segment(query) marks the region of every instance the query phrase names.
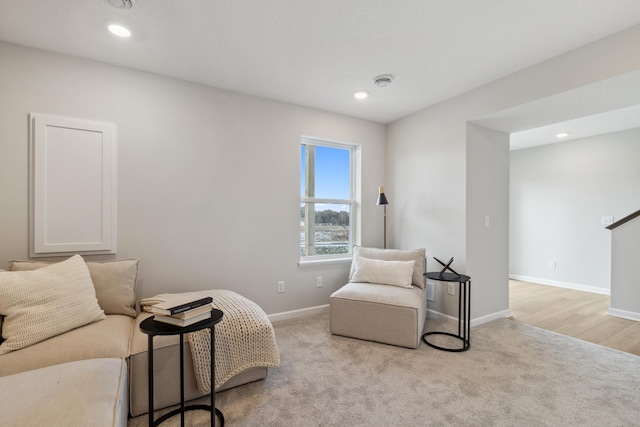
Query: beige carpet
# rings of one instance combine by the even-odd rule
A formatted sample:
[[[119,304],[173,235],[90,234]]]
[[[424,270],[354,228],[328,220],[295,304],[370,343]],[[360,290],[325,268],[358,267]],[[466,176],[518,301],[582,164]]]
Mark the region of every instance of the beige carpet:
[[[270,369],[268,379],[216,394],[217,406],[225,414],[226,426],[503,426],[640,426],[640,357],[627,354],[504,319],[498,320],[473,328],[471,350],[463,353],[449,353],[436,350],[422,343],[417,350],[407,349],[330,335],[328,328],[328,314],[279,322],[274,325],[282,360],[280,369]],[[193,411],[187,414],[187,426],[209,425],[208,412]],[[129,427],[144,426],[147,420],[145,416],[130,420]],[[427,319],[428,330],[443,328],[435,320]],[[179,426],[179,417],[174,417],[162,426]]]

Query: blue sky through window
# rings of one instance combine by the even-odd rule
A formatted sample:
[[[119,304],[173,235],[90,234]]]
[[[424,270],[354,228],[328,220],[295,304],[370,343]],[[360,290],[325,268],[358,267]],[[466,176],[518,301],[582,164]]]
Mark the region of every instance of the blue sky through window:
[[[350,199],[350,150],[332,147],[320,146],[316,146],[315,185],[315,197],[320,198],[343,199]],[[305,163],[306,145],[301,145],[301,185],[300,190],[301,197],[304,197],[305,187],[305,177],[306,167]]]

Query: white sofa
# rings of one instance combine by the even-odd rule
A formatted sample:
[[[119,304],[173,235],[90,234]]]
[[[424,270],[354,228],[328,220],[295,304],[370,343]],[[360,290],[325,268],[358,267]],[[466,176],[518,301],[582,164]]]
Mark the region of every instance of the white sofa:
[[[418,348],[423,331],[427,313],[425,276],[426,262],[425,249],[406,250],[369,248],[354,246],[353,259],[348,283],[330,296],[330,330],[333,334],[410,348]]]
[[[125,359],[113,358],[97,358],[64,363],[0,377],[0,425],[8,427],[19,426],[44,426],[63,425],[69,427],[84,427],[89,425],[98,427],[127,426],[127,371]]]
[[[27,261],[12,261],[9,265],[10,272],[0,271],[0,333],[0,392],[0,426],[47,426],[54,425],[77,426],[126,426],[129,415],[137,416],[148,411],[147,388],[147,336],[140,331],[138,324],[150,314],[136,312],[135,286],[139,261],[86,262],[77,256],[56,264]],[[74,263],[72,270],[81,269],[84,265],[87,271],[83,285],[89,280],[99,311],[105,314],[98,319],[87,323],[32,343],[17,339],[16,316],[9,301],[13,296],[32,289],[28,284],[33,279],[38,296],[64,284],[54,277],[60,273],[60,265]],[[155,338],[154,345],[156,361],[164,365],[163,376],[156,375],[155,410],[179,403],[179,345],[177,336]],[[217,391],[264,378],[267,374],[267,367],[257,367],[240,373],[223,384]],[[203,396],[196,386],[192,363],[185,363],[185,391],[187,399]],[[59,308],[46,316],[67,318],[74,316],[84,302],[75,301],[71,315],[58,316]],[[65,297],[53,294],[46,301],[64,305]],[[49,274],[53,281],[38,283],[41,274]],[[29,345],[8,352],[6,347],[18,347],[25,343]],[[190,357],[189,346],[185,345],[185,356]]]

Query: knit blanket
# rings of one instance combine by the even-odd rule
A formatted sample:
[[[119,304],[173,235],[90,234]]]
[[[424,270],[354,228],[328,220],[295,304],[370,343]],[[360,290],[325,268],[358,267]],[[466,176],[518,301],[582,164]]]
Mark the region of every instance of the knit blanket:
[[[159,303],[189,297],[197,299],[209,296],[213,298],[212,306],[222,311],[224,315],[222,319],[215,327],[215,381],[214,390],[239,373],[254,367],[279,367],[280,357],[273,328],[265,312],[254,302],[234,292],[227,290],[208,290],[204,291],[170,294],[162,294],[140,300],[140,308],[145,311],[150,311],[150,306]],[[196,379],[199,391],[204,394],[209,394],[211,390],[210,377],[210,348],[211,342],[209,328],[187,334],[192,356]]]

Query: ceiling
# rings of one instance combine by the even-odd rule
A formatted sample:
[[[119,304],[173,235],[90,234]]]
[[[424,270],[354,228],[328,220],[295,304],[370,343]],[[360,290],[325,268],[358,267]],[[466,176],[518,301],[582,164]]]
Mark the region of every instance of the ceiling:
[[[640,71],[634,71],[564,92],[499,112],[487,117],[472,122],[510,134],[511,151],[559,142],[567,141],[631,129],[640,128]],[[556,134],[568,133],[567,137],[557,138]]]
[[[133,0],[133,7],[127,10],[115,8],[104,0],[0,0],[0,40],[117,65],[238,92],[310,107],[382,123],[387,123],[535,64],[640,23],[640,1],[636,0],[398,0],[394,1],[366,0]],[[106,31],[106,24],[115,21],[127,25],[134,34],[128,39],[119,39]],[[396,77],[389,87],[374,87],[372,81],[375,76],[388,73]],[[360,89],[368,90],[371,96],[363,101],[354,99],[353,92]]]
[[[630,129],[640,128],[640,105],[629,107],[556,123],[522,131],[511,133],[510,138],[510,150],[516,150],[550,144],[612,133]]]

